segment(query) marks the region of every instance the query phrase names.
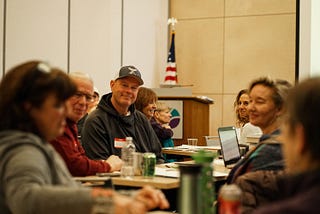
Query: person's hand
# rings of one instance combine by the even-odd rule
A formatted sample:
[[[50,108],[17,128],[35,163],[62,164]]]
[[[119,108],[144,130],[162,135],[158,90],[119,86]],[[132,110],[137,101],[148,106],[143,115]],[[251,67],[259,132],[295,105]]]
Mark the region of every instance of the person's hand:
[[[162,124],[162,127],[168,129],[172,129],[170,125],[168,124]]]
[[[105,160],[110,166],[110,172],[117,171],[119,171],[121,168],[123,164],[123,162],[118,156],[112,155],[106,160]]]
[[[135,198],[128,196],[130,197],[123,195],[119,194],[115,194],[113,195],[114,209],[114,213],[117,214],[143,214],[147,213],[148,209],[146,205],[141,201],[135,200]]]
[[[117,214],[145,214],[148,210],[146,205],[141,201],[135,200],[135,198],[129,196],[123,195],[120,194],[110,189],[94,188],[92,188],[91,194],[93,198],[101,197],[104,198],[112,198],[112,205],[110,204],[105,204],[100,202],[100,205],[94,205],[99,207],[95,209],[101,210],[106,209],[106,211],[112,209],[113,209],[112,213]]]
[[[141,202],[146,206],[147,210],[150,210],[158,207],[161,209],[165,209],[169,208],[169,203],[166,198],[164,194],[161,190],[158,190],[150,186],[144,186],[142,189],[138,190],[135,196],[135,198],[136,200]]]

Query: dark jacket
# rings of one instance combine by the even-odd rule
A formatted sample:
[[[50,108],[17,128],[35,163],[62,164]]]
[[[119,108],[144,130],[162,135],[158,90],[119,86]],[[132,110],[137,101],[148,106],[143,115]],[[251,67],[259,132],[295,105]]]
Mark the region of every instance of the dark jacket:
[[[82,143],[88,157],[92,159],[106,159],[112,154],[120,156],[121,154],[121,148],[115,148],[114,142],[116,138],[123,139],[129,136],[133,138],[133,142],[136,147],[136,151],[141,152],[152,152],[156,154],[158,162],[164,162],[161,150],[162,149],[161,144],[150,123],[144,114],[136,110],[133,104],[129,108],[130,112],[130,116],[123,116],[118,113],[113,106],[110,99],[111,99],[112,93],[108,93],[102,97],[96,109],[90,113],[84,125],[82,132]]]
[[[164,127],[160,124],[153,118],[151,118],[150,121],[151,124],[163,147],[173,147],[174,145],[172,138],[173,134],[173,130],[169,128],[166,128]]]
[[[261,170],[254,172],[250,172],[238,177],[235,182],[239,187],[242,191],[242,195],[241,199],[242,203],[241,212],[243,214],[248,214],[253,212],[256,208],[266,204],[270,203],[279,199],[280,194],[278,185],[277,180],[284,176],[284,171],[273,171]]]
[[[292,176],[285,177],[278,180],[279,194],[279,201],[272,203],[260,208],[253,212],[253,214],[270,214],[268,213],[277,214],[282,214],[286,213],[295,214],[316,214],[320,213],[320,199],[319,195],[320,189],[320,169],[316,169],[318,170],[311,171],[296,175]]]
[[[252,150],[247,153],[246,156],[237,163],[230,172],[227,179],[227,183],[233,183],[237,177],[249,172],[252,172],[262,170],[284,170],[284,160],[283,160],[281,144],[276,139],[279,134],[279,129],[270,135],[263,135],[260,139],[260,143]]]

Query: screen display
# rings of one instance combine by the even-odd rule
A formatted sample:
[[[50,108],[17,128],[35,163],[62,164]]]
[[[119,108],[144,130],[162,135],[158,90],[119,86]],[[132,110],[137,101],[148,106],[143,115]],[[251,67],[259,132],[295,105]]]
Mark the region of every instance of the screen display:
[[[219,134],[221,145],[222,152],[223,156],[225,162],[235,159],[237,160],[241,158],[239,148],[236,132],[235,128],[233,127],[227,127],[223,128],[219,128]]]

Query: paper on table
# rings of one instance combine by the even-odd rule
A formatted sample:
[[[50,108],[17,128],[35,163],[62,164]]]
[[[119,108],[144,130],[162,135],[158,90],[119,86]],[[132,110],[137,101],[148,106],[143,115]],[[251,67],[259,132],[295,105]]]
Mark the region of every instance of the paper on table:
[[[174,178],[178,178],[180,177],[180,173],[178,169],[170,168],[156,167],[155,171],[155,175],[157,176],[170,177]],[[215,171],[214,169],[213,173],[213,177],[217,178],[220,177],[224,177],[228,176],[228,172],[223,172]]]
[[[180,173],[178,169],[170,168],[156,167],[155,170],[155,175],[158,176],[169,177],[176,178],[180,177]]]
[[[162,149],[168,149],[168,150],[172,149],[181,150],[197,150],[204,149],[211,150],[209,149],[214,150],[219,150],[222,148],[219,146],[195,146],[182,144],[182,145],[174,147],[166,147]]]
[[[229,173],[216,171],[213,171],[213,177],[217,178],[220,177],[227,177]]]

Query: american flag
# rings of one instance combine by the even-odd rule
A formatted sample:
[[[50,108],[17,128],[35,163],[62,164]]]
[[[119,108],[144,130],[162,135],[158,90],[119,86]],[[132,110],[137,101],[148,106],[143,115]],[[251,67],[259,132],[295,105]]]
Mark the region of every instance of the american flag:
[[[170,49],[168,54],[166,71],[164,84],[169,84],[174,85],[172,84],[177,84],[178,81],[177,78],[176,62],[175,57],[175,40],[174,42],[175,37],[175,33],[173,32],[172,31],[171,38],[171,44]]]

